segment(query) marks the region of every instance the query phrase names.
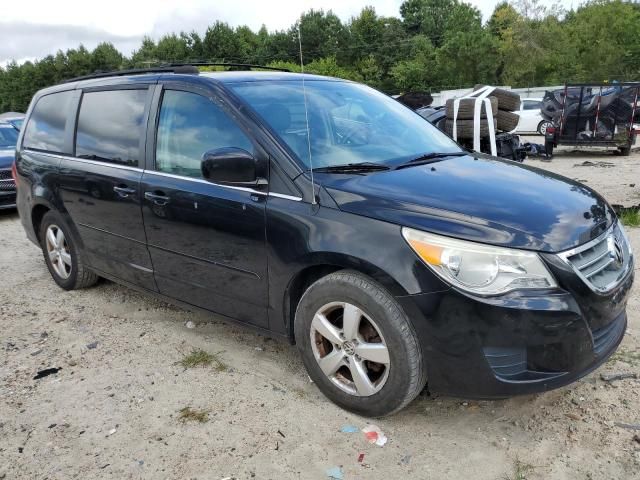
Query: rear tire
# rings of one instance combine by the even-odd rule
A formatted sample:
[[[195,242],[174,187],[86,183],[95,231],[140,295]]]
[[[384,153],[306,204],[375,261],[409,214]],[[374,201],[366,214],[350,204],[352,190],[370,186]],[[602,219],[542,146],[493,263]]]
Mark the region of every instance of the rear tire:
[[[82,255],[77,248],[77,243],[73,237],[70,230],[59,213],[54,211],[49,211],[43,217],[40,228],[40,241],[46,265],[55,282],[62,288],[66,290],[71,290],[89,287],[95,284],[99,278],[96,274],[86,268]]]
[[[423,361],[421,345],[410,321],[396,300],[380,285],[371,279],[357,272],[345,270],[325,276],[310,286],[299,301],[295,317],[295,334],[296,342],[309,376],[329,399],[344,409],[365,416],[376,417],[392,414],[403,408],[417,396],[426,384],[426,371]]]
[[[629,145],[623,147],[619,147],[619,152],[621,156],[629,156],[631,151],[631,146]]]
[[[553,123],[547,120],[542,120],[539,124],[537,128],[537,132],[542,135],[546,135],[546,131],[549,126],[553,126]]]

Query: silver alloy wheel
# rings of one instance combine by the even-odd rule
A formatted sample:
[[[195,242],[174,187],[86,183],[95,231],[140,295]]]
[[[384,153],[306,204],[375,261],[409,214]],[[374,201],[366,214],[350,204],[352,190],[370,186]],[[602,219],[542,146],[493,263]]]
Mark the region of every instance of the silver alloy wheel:
[[[390,367],[389,351],[379,328],[367,314],[355,305],[344,302],[331,302],[321,307],[314,316],[310,328],[311,344],[314,356],[324,374],[342,391],[355,396],[369,396],[379,392],[387,381]]]
[[[541,122],[538,128],[538,133],[542,134],[540,135],[545,135],[546,133],[547,128],[550,126],[552,126],[552,122],[546,121],[542,121],[544,122]]]
[[[68,244],[62,230],[57,225],[53,224],[47,228],[45,241],[47,253],[52,267],[56,274],[63,279],[69,278],[72,268],[72,262]]]

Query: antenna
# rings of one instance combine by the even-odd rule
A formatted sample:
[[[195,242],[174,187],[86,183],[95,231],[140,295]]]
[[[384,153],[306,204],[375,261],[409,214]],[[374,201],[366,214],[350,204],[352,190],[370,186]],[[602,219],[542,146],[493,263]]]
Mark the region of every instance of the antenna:
[[[312,205],[316,204],[315,186],[314,179],[312,158],[310,138],[310,131],[308,113],[306,89],[305,85],[304,68],[302,47],[301,38],[301,21],[298,27],[298,31],[299,47],[301,71],[302,77],[302,81],[304,104],[305,117],[307,136],[307,140],[309,160],[310,171],[312,191]]]

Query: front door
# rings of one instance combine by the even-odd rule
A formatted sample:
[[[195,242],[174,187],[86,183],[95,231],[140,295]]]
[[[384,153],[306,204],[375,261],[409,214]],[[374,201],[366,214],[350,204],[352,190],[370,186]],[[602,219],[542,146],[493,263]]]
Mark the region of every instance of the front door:
[[[75,156],[64,157],[60,165],[59,188],[63,205],[77,227],[88,264],[101,272],[151,290],[156,290],[142,219],[140,182],[144,160],[145,134],[150,98],[148,86],[134,88],[96,91],[88,90],[83,92],[80,102],[75,139]]]
[[[258,149],[218,102],[207,92],[185,90],[167,83],[163,88],[156,116],[155,145],[148,147],[154,151],[152,167],[144,172],[142,179],[144,225],[149,249],[153,262],[156,282],[161,293],[188,303],[259,326],[267,327],[267,265],[265,241],[265,216],[266,194],[252,190],[222,186],[204,180],[201,174],[202,155],[209,150],[226,147],[242,148],[259,156]]]

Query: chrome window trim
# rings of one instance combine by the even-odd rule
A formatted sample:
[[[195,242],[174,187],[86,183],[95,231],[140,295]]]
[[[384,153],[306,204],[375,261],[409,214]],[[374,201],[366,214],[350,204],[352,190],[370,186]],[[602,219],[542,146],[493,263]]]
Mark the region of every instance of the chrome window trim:
[[[35,150],[28,148],[24,149],[28,152],[53,158],[73,161],[101,166],[105,166],[113,168],[140,172],[142,173],[162,176],[181,180],[185,180],[210,185],[214,185],[219,187],[238,191],[242,191],[263,196],[270,196],[295,201],[302,201],[303,199],[299,197],[273,192],[268,193],[247,187],[240,187],[227,185],[223,185],[202,179],[179,175],[153,170],[145,170],[138,167],[133,167],[112,163],[79,158],[63,154],[57,154]]]
[[[47,152],[44,152],[28,148],[25,148],[25,150],[31,153],[59,159],[74,161],[89,164],[114,168],[133,171],[141,172],[145,171],[141,168],[137,167],[133,167],[125,165],[103,161],[92,160],[75,157],[64,154],[59,154]]]
[[[598,294],[606,294],[612,291],[627,275],[633,264],[633,254],[629,241],[617,219],[607,230],[597,237],[582,245],[556,254],[565,264],[569,266],[576,275],[594,292]],[[601,288],[597,288],[586,276],[582,274],[578,268],[573,265],[569,258],[592,248],[596,245],[601,243],[611,236],[615,236],[617,231],[620,237],[625,243],[628,253],[627,257],[623,261],[623,266],[616,280]]]
[[[265,196],[268,195],[267,192],[257,190],[247,187],[240,187],[227,185],[223,185],[213,182],[202,179],[163,172],[155,170],[144,170],[145,174],[149,174],[162,176],[182,180],[186,180],[198,183],[217,186],[223,188],[251,193]]]
[[[298,202],[300,202],[303,200],[302,197],[293,196],[274,192],[269,192],[269,196],[275,197],[278,198],[286,199]]]

